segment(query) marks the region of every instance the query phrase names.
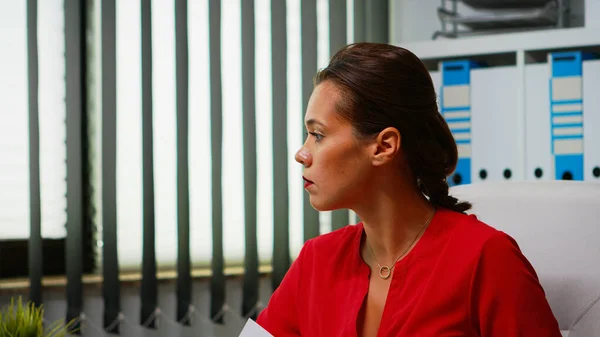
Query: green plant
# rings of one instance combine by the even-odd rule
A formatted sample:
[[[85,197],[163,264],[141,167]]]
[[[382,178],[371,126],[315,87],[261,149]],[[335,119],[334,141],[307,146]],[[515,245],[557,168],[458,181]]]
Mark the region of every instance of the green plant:
[[[0,311],[0,337],[65,337],[68,333],[73,331],[74,320],[66,324],[59,320],[51,324],[45,329],[43,322],[44,310],[42,306],[36,307],[34,303],[30,302],[24,305],[20,296],[16,302],[14,298],[11,299],[11,303]]]

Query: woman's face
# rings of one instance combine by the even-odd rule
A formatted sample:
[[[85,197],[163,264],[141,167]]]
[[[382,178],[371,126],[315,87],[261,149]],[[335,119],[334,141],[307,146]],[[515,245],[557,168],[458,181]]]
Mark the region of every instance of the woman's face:
[[[304,166],[303,175],[306,190],[309,194],[311,205],[319,211],[325,211],[343,208],[352,209],[354,204],[364,197],[373,168],[369,142],[364,140],[358,140],[354,134],[350,123],[341,119],[336,111],[336,101],[341,98],[335,84],[326,81],[318,85],[314,90],[309,101],[305,117],[305,124],[307,135],[305,142],[295,155],[295,160]]]

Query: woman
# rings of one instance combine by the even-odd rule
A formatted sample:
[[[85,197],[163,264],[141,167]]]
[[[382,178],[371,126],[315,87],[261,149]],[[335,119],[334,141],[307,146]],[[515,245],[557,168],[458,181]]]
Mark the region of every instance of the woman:
[[[383,44],[361,43],[345,47],[332,58],[329,65],[317,74],[305,117],[308,136],[295,158],[304,168],[305,188],[312,206],[319,211],[350,209],[356,212],[362,222],[307,241],[278,289],[273,293],[268,306],[260,315],[257,322],[276,337],[299,336],[315,337],[354,336],[366,337],[403,336],[560,337],[559,328],[534,270],[511,237],[465,214],[471,205],[450,196],[446,178],[456,167],[458,155],[457,146],[445,121],[438,111],[435,89],[428,71],[417,57],[405,49]]]

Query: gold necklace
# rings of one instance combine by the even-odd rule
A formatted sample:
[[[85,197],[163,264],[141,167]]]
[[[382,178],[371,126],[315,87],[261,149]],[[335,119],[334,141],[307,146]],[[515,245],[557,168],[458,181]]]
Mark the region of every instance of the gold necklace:
[[[398,261],[407,254],[409,250],[413,245],[416,241],[419,236],[430,222],[435,214],[435,209],[433,213],[429,218],[422,226],[420,230],[415,237],[411,243],[407,248],[394,262],[391,267],[385,265],[381,265],[376,258],[374,253],[369,244],[368,241],[366,242],[369,249],[372,255],[379,267],[379,274],[382,279],[386,280],[392,275],[392,271]]]

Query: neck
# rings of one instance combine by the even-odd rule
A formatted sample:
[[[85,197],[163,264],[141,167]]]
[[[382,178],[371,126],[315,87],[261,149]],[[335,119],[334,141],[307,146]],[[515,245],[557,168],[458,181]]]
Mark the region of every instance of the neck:
[[[363,222],[366,238],[366,244],[362,251],[362,255],[366,262],[371,264],[373,254],[382,265],[392,266],[400,256],[414,247],[419,238],[424,232],[423,227],[432,216],[434,212],[434,208],[422,194],[416,185],[404,183],[400,180],[393,184],[387,179],[385,184],[376,184],[380,186],[369,193],[366,203],[353,209]],[[368,248],[372,249],[372,255]]]

